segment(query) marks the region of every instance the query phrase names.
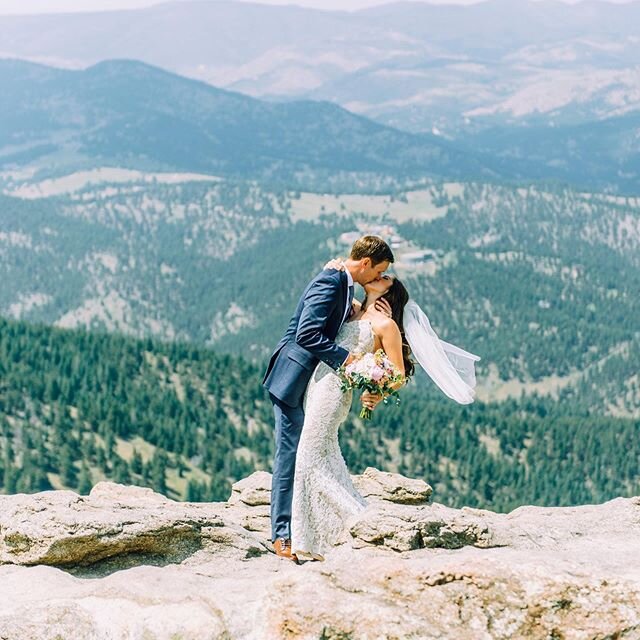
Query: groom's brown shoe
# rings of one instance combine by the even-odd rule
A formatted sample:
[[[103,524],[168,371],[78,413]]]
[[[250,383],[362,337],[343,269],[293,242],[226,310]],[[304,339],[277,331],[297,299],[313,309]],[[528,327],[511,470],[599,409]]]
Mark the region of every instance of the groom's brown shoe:
[[[298,559],[296,555],[292,554],[291,545],[291,540],[283,538],[278,538],[273,544],[276,555],[293,561],[298,563]]]

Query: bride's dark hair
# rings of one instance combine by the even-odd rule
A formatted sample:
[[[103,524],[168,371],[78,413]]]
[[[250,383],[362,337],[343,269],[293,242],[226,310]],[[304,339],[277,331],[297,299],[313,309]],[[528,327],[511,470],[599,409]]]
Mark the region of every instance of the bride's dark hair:
[[[414,364],[410,359],[411,351],[406,339],[403,322],[404,316],[404,308],[410,298],[407,290],[400,280],[394,276],[392,285],[382,297],[390,304],[392,311],[392,318],[400,329],[402,340],[402,351],[405,370],[405,376],[408,378],[414,374],[415,369]]]

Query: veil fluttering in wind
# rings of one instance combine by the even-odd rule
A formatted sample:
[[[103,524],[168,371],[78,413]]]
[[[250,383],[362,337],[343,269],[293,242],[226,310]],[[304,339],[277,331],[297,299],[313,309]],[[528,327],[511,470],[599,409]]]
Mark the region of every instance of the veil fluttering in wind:
[[[468,404],[474,401],[476,381],[475,372],[475,362],[482,358],[439,338],[431,326],[428,318],[418,304],[411,300],[404,306],[404,326],[405,336],[414,357],[427,374],[447,396],[461,404]]]

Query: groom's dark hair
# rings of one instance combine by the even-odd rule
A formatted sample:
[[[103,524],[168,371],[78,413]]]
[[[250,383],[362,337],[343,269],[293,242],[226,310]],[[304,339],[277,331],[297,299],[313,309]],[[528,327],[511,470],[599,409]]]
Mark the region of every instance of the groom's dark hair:
[[[350,255],[350,259],[355,260],[361,260],[365,258],[370,258],[373,266],[385,261],[392,263],[394,262],[394,256],[388,244],[380,237],[371,235],[367,235],[359,239],[353,244]]]

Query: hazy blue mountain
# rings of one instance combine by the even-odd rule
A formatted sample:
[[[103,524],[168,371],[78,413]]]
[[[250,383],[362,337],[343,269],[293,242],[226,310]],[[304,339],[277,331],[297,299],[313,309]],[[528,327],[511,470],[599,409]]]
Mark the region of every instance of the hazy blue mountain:
[[[515,127],[502,125],[483,130],[475,134],[468,134],[456,140],[456,144],[473,152],[493,157],[496,163],[513,161],[519,163],[526,159],[531,180],[554,176],[558,179],[596,189],[607,189],[614,185],[616,190],[628,194],[638,194],[640,185],[640,110],[626,114],[588,123],[551,127],[545,124]]]
[[[634,193],[639,177],[639,111],[588,124],[548,127],[543,123],[527,126],[497,126],[450,141],[434,134],[415,134],[394,129],[349,112],[332,103],[307,100],[281,103],[267,102],[176,75],[136,61],[106,61],[82,71],[62,70],[17,60],[0,60],[0,81],[6,93],[0,105],[0,170],[28,170],[41,176],[58,175],[99,166],[115,166],[147,170],[172,170],[261,179],[327,190],[340,174],[369,176],[368,180],[439,177],[455,180],[552,180],[572,183],[580,188]]]
[[[467,6],[440,5],[418,2],[398,2],[354,13],[321,11],[291,6],[268,6],[241,2],[202,0],[159,4],[145,10],[0,18],[0,54],[77,68],[112,58],[138,59],[217,86],[264,98],[330,100],[354,111],[403,129],[440,132],[446,136],[458,136],[461,132],[503,123],[528,124],[539,119],[546,123],[573,124],[620,115],[640,107],[640,90],[637,72],[640,56],[637,26],[640,22],[640,1],[617,4],[589,0],[573,4],[543,0],[490,0]]]
[[[640,19],[640,4],[636,2],[621,4],[613,4],[605,1],[589,0],[574,4],[552,0],[487,0],[469,5],[441,4],[431,4],[427,2],[393,2],[360,11],[358,15],[373,24],[384,24],[389,28],[418,37],[448,48],[463,43],[464,51],[469,52],[473,51],[486,57],[499,57],[515,49],[528,45],[541,45],[582,36],[586,33],[618,39],[621,34],[633,34],[632,20]]]
[[[260,101],[240,94],[219,89],[134,61],[107,61],[83,71],[58,70],[20,61],[0,60],[0,80],[4,94],[0,107],[0,164],[8,169],[29,164],[51,173],[108,165],[134,168],[195,171],[226,175],[282,177],[303,170],[337,173],[343,171],[409,175],[461,176],[499,175],[487,167],[489,161],[473,153],[458,151],[454,146],[430,134],[415,135],[393,129],[348,112],[332,103],[304,101],[278,104]],[[511,170],[504,166],[505,176]]]

